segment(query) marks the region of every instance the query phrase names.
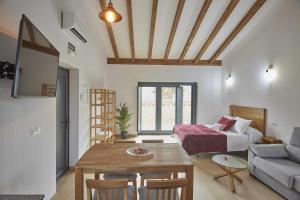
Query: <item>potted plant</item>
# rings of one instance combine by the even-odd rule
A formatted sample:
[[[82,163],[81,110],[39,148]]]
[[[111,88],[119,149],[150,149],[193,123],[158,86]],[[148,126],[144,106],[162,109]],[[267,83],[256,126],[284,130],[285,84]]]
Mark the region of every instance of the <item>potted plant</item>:
[[[119,108],[116,110],[118,114],[116,118],[117,122],[116,122],[119,126],[121,133],[121,137],[124,139],[126,139],[128,134],[128,129],[130,125],[129,122],[133,114],[134,113],[129,113],[129,112],[128,108],[126,104],[120,104],[120,108]]]

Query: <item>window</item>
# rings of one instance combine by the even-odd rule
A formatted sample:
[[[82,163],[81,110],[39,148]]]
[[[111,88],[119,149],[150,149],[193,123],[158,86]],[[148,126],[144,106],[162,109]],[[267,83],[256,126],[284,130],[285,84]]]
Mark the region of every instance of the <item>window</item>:
[[[141,119],[141,129],[144,130],[155,130],[156,125],[155,121],[156,115],[156,87],[142,87],[141,90],[141,94],[142,94],[140,99],[141,101],[140,105],[141,105],[140,109],[141,117],[142,121]]]
[[[166,82],[138,82],[138,134],[170,134],[175,124],[191,124],[196,122],[196,109],[197,87],[197,83],[188,83]]]

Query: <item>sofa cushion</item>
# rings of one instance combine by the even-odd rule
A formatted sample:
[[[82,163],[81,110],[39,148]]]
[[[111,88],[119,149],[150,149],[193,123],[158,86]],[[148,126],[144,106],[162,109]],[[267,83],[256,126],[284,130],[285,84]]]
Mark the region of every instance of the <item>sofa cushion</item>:
[[[260,157],[267,158],[284,158],[288,157],[288,155],[285,149],[284,145],[280,144],[253,144],[251,147],[251,151],[256,155]]]
[[[296,176],[300,176],[300,165],[294,162],[287,159],[264,158],[263,158],[256,156],[254,159],[254,165],[262,171],[267,174],[271,177],[285,186],[292,189],[293,185],[294,177]]]
[[[300,193],[300,176],[296,176],[295,179],[294,183],[294,187],[293,187],[296,191]]]
[[[300,147],[293,146],[291,145],[287,145],[286,148],[287,154],[288,152],[288,157],[289,159],[294,161],[300,164]]]
[[[295,127],[293,131],[292,135],[290,139],[290,145],[291,145],[295,146],[300,147],[300,127]]]

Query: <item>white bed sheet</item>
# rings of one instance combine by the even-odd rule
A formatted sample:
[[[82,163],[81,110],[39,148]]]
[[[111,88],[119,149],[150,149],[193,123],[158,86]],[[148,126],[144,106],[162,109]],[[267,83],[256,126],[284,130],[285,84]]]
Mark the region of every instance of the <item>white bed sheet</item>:
[[[227,150],[228,152],[239,151],[244,151],[248,150],[249,146],[249,143],[250,139],[249,135],[245,134],[241,134],[236,132],[232,130],[227,130],[229,131],[220,131],[223,133],[227,136]],[[204,125],[210,128],[214,125],[208,125],[206,124]]]
[[[223,133],[227,135],[227,150],[228,152],[239,151],[244,151],[248,150],[249,146],[249,141],[250,137],[248,135],[244,134],[240,134],[230,130],[228,131],[223,131]]]

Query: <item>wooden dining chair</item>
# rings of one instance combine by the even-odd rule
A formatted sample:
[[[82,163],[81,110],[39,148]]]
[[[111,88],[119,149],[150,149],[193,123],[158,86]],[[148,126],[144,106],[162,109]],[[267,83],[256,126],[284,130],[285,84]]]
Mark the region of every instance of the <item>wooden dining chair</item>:
[[[139,190],[140,200],[186,200],[186,190],[187,180],[185,179],[174,179],[170,180],[151,180],[147,181],[147,186],[143,186],[139,188]],[[180,196],[179,194],[180,191]]]
[[[87,200],[133,200],[133,186],[129,186],[127,181],[126,179],[106,180],[98,180],[88,179],[86,180],[87,194]],[[91,191],[94,190],[94,192]]]
[[[126,179],[130,184],[131,182],[134,188],[134,200],[137,200],[137,175],[136,173],[116,172],[111,172],[103,174],[104,181],[105,180],[123,179]],[[136,141],[128,140],[117,140],[113,142],[115,143],[113,144],[122,143],[136,143]]]
[[[172,175],[172,173],[161,173],[158,172],[154,173],[140,173],[141,178],[140,185],[143,186],[144,186],[145,179],[146,180],[153,180],[157,179],[162,180],[167,179],[171,179]],[[142,140],[142,143],[162,143],[165,141],[161,139],[150,139],[148,140]],[[177,176],[176,177],[177,179]]]

